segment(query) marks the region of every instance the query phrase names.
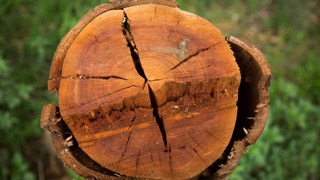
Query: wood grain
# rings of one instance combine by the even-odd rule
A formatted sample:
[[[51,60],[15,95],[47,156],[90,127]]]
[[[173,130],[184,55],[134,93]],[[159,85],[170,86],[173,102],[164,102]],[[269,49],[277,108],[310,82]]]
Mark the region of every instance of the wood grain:
[[[237,117],[237,109],[238,91],[241,79],[240,72],[230,47],[218,29],[205,20],[199,17],[176,8],[159,5],[149,4],[130,7],[118,10],[112,10],[102,13],[90,21],[79,33],[69,46],[64,58],[58,87],[59,95],[59,104],[61,116],[72,133],[79,146],[91,159],[110,171],[129,177],[157,179],[186,179],[194,177],[201,173],[221,156],[229,143],[234,129]]]

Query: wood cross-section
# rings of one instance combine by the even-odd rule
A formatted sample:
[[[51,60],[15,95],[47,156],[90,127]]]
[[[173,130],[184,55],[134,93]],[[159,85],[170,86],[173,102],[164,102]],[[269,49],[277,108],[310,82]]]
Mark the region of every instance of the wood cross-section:
[[[85,26],[70,45],[63,61],[62,72],[59,82],[59,104],[61,116],[68,126],[80,148],[94,161],[113,172],[130,177],[157,179],[186,179],[194,177],[203,171],[220,157],[230,141],[235,126],[237,111],[238,91],[241,79],[239,69],[229,45],[219,31],[207,21],[199,17],[176,8],[159,5],[149,4],[130,7],[118,10],[112,10],[102,13]]]

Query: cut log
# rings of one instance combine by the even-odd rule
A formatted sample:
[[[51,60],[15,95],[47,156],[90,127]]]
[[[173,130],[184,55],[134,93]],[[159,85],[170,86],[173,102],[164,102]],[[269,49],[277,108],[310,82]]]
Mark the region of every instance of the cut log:
[[[233,52],[241,52],[231,48],[218,29],[205,20],[195,15],[180,10],[173,1],[133,1],[115,2],[100,6],[83,17],[77,26],[67,34],[58,47],[52,65],[48,84],[49,90],[58,91],[59,107],[51,104],[44,107],[40,125],[50,131],[58,154],[64,162],[81,176],[105,179],[122,179],[128,177],[154,179],[188,179],[215,174],[217,162],[228,164],[222,161],[235,141],[248,137],[239,135],[238,129],[244,127],[251,130],[255,122],[248,124],[238,119],[249,115],[254,117],[255,103],[260,101],[259,96],[255,94],[247,113],[238,112],[238,100],[241,77],[238,65],[248,72],[247,78],[253,78],[255,71],[245,68],[247,62],[242,62],[242,57],[233,57]],[[260,76],[252,80],[254,88],[262,85],[266,91],[272,74],[266,72],[265,81],[257,85]],[[264,126],[252,135],[252,144],[261,133]],[[240,100],[239,110],[246,111],[245,102]],[[268,102],[267,91],[262,102]],[[259,68],[261,64],[258,65],[252,68]]]

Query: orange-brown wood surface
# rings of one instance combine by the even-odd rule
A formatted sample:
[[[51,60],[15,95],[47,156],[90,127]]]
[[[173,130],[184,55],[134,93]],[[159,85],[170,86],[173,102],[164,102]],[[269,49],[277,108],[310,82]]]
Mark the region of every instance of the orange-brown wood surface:
[[[105,12],[92,20],[77,36],[70,46],[63,61],[62,71],[59,88],[59,105],[61,115],[71,131],[80,148],[92,159],[103,167],[119,174],[131,177],[159,179],[184,179],[191,178],[199,174],[219,158],[229,143],[235,126],[237,111],[238,90],[240,83],[240,72],[229,46],[219,31],[206,20],[176,8],[166,6],[149,4],[130,7],[122,10],[113,10]]]

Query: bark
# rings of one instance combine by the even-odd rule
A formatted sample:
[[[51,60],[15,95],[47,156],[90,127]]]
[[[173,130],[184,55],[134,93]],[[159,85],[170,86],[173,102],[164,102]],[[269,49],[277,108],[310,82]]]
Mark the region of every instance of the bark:
[[[44,107],[40,125],[51,132],[52,140],[62,161],[81,176],[102,179],[122,179],[135,178],[158,179],[184,179],[223,178],[230,174],[236,166],[247,146],[256,142],[263,129],[268,115],[268,88],[270,84],[271,76],[268,64],[259,50],[248,46],[236,38],[231,37],[226,40],[217,28],[198,16],[179,10],[175,1],[144,0],[134,1],[113,2],[99,6],[84,16],[80,21],[64,38],[59,45],[52,63],[48,85],[49,91],[58,91],[59,105],[48,104]]]

